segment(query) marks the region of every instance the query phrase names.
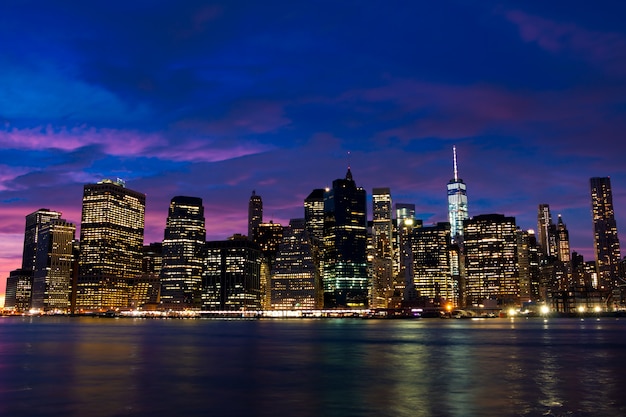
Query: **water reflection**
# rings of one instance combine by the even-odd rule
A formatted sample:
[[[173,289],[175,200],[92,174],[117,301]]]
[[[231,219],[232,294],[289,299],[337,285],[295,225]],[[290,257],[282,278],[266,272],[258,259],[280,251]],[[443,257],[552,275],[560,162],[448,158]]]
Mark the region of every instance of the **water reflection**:
[[[271,320],[249,321],[71,319],[67,318],[13,319],[0,321],[0,415],[65,416],[239,415],[254,416],[509,416],[626,416],[626,401],[620,391],[626,382],[626,363],[621,359],[626,348],[626,321],[612,320],[461,320]]]

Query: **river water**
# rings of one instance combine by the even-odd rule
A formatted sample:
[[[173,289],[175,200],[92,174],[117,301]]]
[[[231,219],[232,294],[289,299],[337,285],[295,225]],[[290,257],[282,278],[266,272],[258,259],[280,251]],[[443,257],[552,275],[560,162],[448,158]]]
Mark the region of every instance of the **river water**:
[[[128,319],[52,317],[22,318],[0,317],[0,416],[324,416],[462,416],[626,416],[626,318],[441,320],[437,319],[393,320],[331,319],[238,320]]]

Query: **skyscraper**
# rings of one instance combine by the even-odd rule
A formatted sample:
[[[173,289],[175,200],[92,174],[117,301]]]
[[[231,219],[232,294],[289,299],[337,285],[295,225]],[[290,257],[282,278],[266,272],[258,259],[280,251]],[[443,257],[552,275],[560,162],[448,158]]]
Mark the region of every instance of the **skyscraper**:
[[[384,308],[388,307],[388,300],[393,293],[394,285],[394,271],[393,267],[394,259],[393,255],[394,249],[391,194],[389,188],[374,188],[372,196],[373,200],[372,245],[371,267],[372,271],[372,276],[370,300],[370,306],[376,308]]]
[[[452,242],[462,245],[464,232],[463,227],[463,222],[469,218],[468,211],[468,204],[466,184],[458,176],[456,149],[455,145],[453,148],[453,160],[454,178],[450,180],[447,185],[448,207],[448,211]]]
[[[246,239],[236,239],[224,241],[211,241],[206,243],[206,252],[204,258],[202,305],[202,310],[257,310],[261,308],[262,295],[260,278],[263,256],[257,245]]]
[[[497,300],[498,305],[502,306],[519,304],[519,277],[517,245],[517,232],[515,218],[498,214],[478,215],[464,222],[465,231],[464,242],[466,257],[466,298],[469,305],[481,305],[487,300]]]
[[[204,210],[202,199],[197,197],[177,196],[171,199],[162,247],[163,264],[160,272],[161,276],[161,301],[164,306],[174,309],[200,308],[201,304],[203,259],[202,258],[206,237]]]
[[[249,200],[248,215],[248,239],[254,242],[255,238],[256,229],[263,221],[263,205],[261,197],[253,190],[251,196]]]
[[[411,239],[413,258],[413,285],[419,296],[431,299],[437,305],[444,301],[454,302],[455,294],[450,262],[450,252],[451,239],[450,224],[441,222],[433,226],[426,226],[413,229]]]
[[[333,186],[324,195],[324,239],[323,272],[324,299],[326,307],[363,307],[367,305],[368,291],[367,258],[366,192],[363,188],[357,187],[349,167],[345,179],[338,179],[333,182]]]
[[[25,228],[23,254],[22,269],[33,270],[35,269],[35,259],[36,259],[39,230],[53,219],[58,219],[62,216],[60,212],[50,210],[46,208],[42,208],[27,215]]]
[[[113,181],[106,179],[94,184],[84,185],[80,239],[80,261],[76,300],[78,311],[93,311],[123,308],[128,305],[128,292],[127,279],[141,274],[145,208],[145,195],[127,188],[122,180]]]
[[[38,247],[33,277],[32,300],[32,308],[38,309],[48,312],[55,312],[64,313],[69,312],[70,306],[71,284],[74,260],[73,255],[73,247],[75,236],[75,225],[63,219],[53,219],[40,228],[38,235]]]
[[[305,221],[306,227],[310,238],[317,242],[322,242],[324,233],[324,197],[325,189],[314,189],[304,201]]]
[[[556,254],[552,253],[551,254],[550,239],[552,220],[549,204],[542,203],[538,207],[537,225],[538,231],[538,241],[541,250],[544,255],[548,256],[552,255],[554,256]]]
[[[562,219],[562,217],[559,213],[558,217],[558,221],[556,227],[556,237],[557,255],[559,260],[564,263],[569,264],[571,260],[569,234],[568,230],[565,224]]]
[[[590,179],[592,206],[592,213],[594,232],[594,243],[599,286],[603,289],[615,289],[620,283],[619,275],[620,247],[616,223],[614,215],[611,184],[609,177],[595,177]]]
[[[313,258],[313,253],[308,233],[304,226],[305,222],[300,219],[291,219],[289,227],[285,228],[283,239],[279,246],[274,265],[271,272],[270,285],[270,308],[280,310],[305,309],[313,309],[321,307],[319,296],[319,272]]]

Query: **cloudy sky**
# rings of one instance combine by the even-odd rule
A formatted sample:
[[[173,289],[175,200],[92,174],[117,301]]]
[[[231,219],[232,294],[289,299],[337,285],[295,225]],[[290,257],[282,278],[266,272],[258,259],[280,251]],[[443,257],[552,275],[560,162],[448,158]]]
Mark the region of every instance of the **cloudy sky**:
[[[247,203],[253,189],[264,199],[265,219],[282,223],[303,215],[302,201],[312,189],[328,186],[351,166],[356,182],[370,193],[373,187],[391,187],[394,202],[416,203],[418,216],[428,223],[447,220],[445,184],[452,178],[452,146],[457,145],[460,175],[468,185],[470,215],[500,213],[515,217],[520,228],[536,228],[537,204],[550,203],[554,218],[560,212],[571,233],[572,249],[593,259],[589,177],[611,176],[618,227],[626,227],[626,2],[616,1],[518,2],[496,1],[234,1],[3,1],[0,14],[0,294],[9,271],[20,266],[25,215],[41,207],[62,211],[63,217],[79,225],[83,185],[107,178],[123,178],[130,188],[147,194],[145,243],[162,240],[169,199],[177,195],[198,196],[204,199],[208,239],[215,240],[246,231]]]

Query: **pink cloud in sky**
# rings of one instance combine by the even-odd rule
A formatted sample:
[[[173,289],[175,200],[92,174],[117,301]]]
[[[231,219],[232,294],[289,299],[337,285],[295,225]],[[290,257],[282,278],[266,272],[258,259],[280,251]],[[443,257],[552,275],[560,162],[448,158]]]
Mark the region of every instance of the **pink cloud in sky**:
[[[518,10],[514,10],[504,13],[507,19],[518,26],[522,39],[527,42],[535,42],[542,48],[553,53],[570,52],[577,54],[593,63],[604,67],[611,72],[622,73],[626,68],[626,39],[622,34],[589,30],[572,23],[556,22],[542,17],[534,16]]]
[[[51,126],[21,129],[13,128],[8,130],[0,131],[0,146],[7,149],[31,150],[56,149],[67,151],[72,151],[85,146],[94,145],[102,146],[108,154],[119,156],[130,155],[139,155],[147,152],[147,150],[156,146],[163,146],[167,143],[160,135],[147,133],[109,129],[100,129],[83,127],[65,128],[55,128]]]

